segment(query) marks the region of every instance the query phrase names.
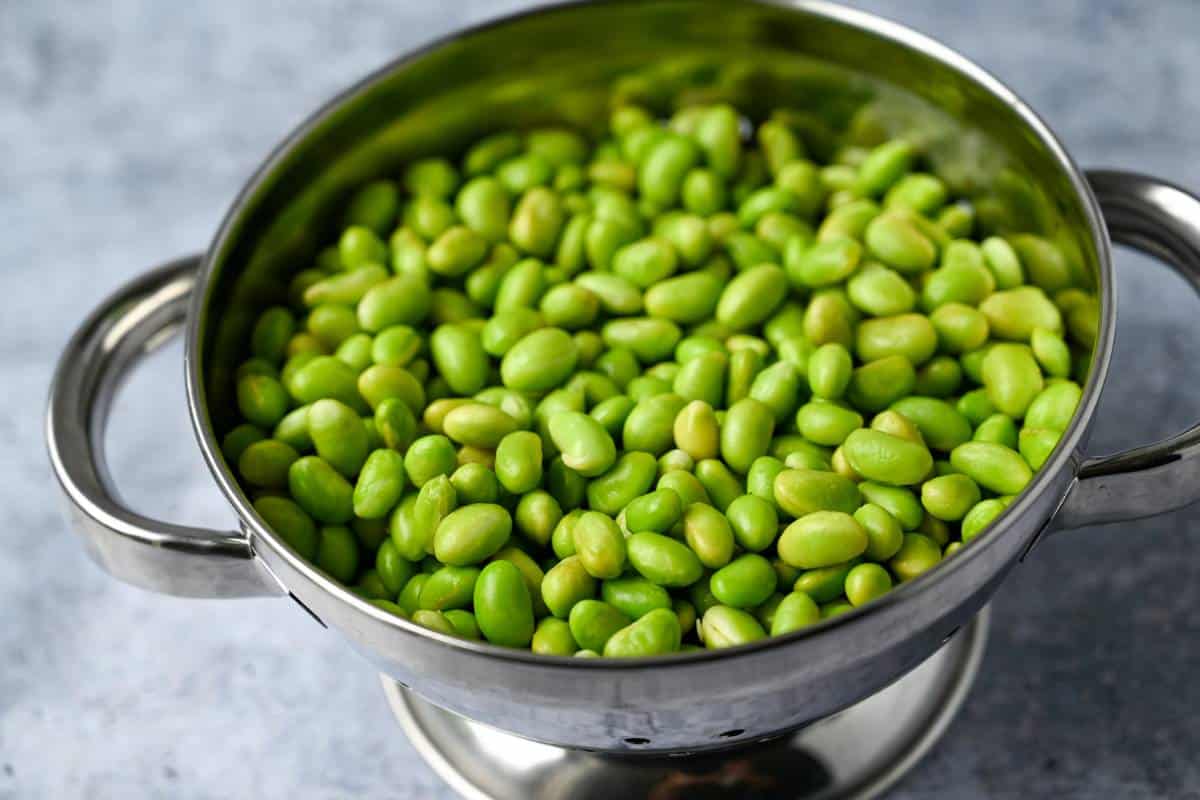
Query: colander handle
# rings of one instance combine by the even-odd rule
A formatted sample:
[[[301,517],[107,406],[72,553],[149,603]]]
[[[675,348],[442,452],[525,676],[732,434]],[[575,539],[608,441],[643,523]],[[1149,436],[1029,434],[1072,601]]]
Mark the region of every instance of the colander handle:
[[[1135,519],[1175,510],[1200,499],[1200,423],[1162,441],[1109,456],[1085,460],[1078,473],[1078,477],[1053,521],[1056,528],[1069,528]],[[1200,293],[1200,198],[1167,182],[1138,174],[1116,171],[1088,171],[1087,178],[1102,209],[1111,239],[1156,257],[1173,268]]]
[[[89,555],[104,569],[128,583],[166,594],[194,597],[228,597],[279,594],[282,590],[254,553],[247,535],[241,531],[216,531],[158,521],[132,511],[119,498],[107,468],[103,436],[115,393],[122,379],[138,361],[180,331],[196,281],[201,258],[194,255],[163,265],[132,281],[102,302],[73,335],[58,363],[51,388],[46,421],[46,434],[50,461],[66,497],[73,522],[88,544]]]

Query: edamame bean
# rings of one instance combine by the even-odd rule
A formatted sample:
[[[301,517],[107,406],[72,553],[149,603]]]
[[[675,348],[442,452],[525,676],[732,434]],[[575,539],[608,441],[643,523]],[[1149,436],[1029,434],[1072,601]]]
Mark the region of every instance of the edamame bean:
[[[739,557],[717,571],[712,575],[710,585],[713,594],[722,604],[736,608],[748,609],[756,607],[765,602],[775,590],[777,578],[774,569],[766,558],[756,554],[747,554]]]
[[[1034,398],[1041,392],[1044,382],[1040,369],[1029,347],[1015,344],[996,344],[989,349],[982,363],[982,381],[987,389],[989,398],[998,410],[1014,418],[1022,418]]]
[[[904,356],[913,365],[922,364],[935,354],[938,344],[938,334],[929,319],[919,314],[902,314],[897,316],[866,319],[857,327],[856,352],[864,362],[871,362],[891,356]]]
[[[694,472],[696,478],[704,489],[706,496],[717,509],[723,512],[735,499],[745,492],[741,482],[726,466],[723,462],[715,459],[706,459],[697,463]]]
[[[843,451],[851,467],[860,475],[874,482],[901,486],[917,484],[929,473],[933,465],[932,456],[923,444],[871,429],[860,429],[851,433],[843,444]]]
[[[264,520],[270,528],[301,556],[311,560],[317,555],[319,544],[319,532],[308,512],[297,503],[282,497],[268,495],[258,498],[253,504],[255,510]]]
[[[833,403],[821,401],[813,401],[800,407],[796,415],[796,427],[805,438],[817,444],[834,447],[840,445],[850,433],[862,427],[863,419],[861,415],[852,410]]]
[[[809,247],[802,238],[793,238],[788,241],[784,254],[784,265],[792,285],[798,289],[831,286],[842,282],[855,273],[859,266],[863,253],[862,245],[854,239],[847,236],[838,236],[825,239]]]
[[[604,581],[601,586],[601,596],[606,603],[620,611],[631,619],[637,619],[656,609],[672,609],[672,599],[664,588],[643,578],[634,576],[616,578]]]
[[[651,582],[666,587],[686,587],[698,580],[703,572],[703,566],[698,556],[687,545],[663,535],[651,532],[638,532],[625,539],[629,562],[638,573]]]
[[[853,606],[863,605],[887,593],[892,587],[892,579],[886,569],[878,564],[872,563],[865,563],[856,566],[848,573],[845,582],[845,593],[847,598]]]
[[[510,562],[501,560],[492,562],[482,569],[475,583],[473,598],[474,611],[480,632],[490,643],[511,647],[527,647],[532,639],[535,627],[531,596],[524,579],[519,570]]]
[[[336,469],[319,456],[305,456],[292,463],[288,471],[288,488],[291,495],[302,508],[318,521],[328,524],[344,524],[353,517],[353,488]]]
[[[989,526],[1008,505],[1006,501],[998,498],[992,498],[981,501],[971,508],[962,520],[961,529],[962,540],[965,544],[970,541]]]
[[[775,427],[774,413],[769,406],[752,398],[745,398],[733,404],[728,410],[720,431],[720,447],[722,459],[735,471],[744,474],[755,459],[767,453]]]
[[[1052,332],[1059,332],[1063,330],[1062,314],[1041,288],[1034,286],[1021,286],[993,293],[979,304],[979,309],[987,319],[990,333],[998,338],[1017,341],[1027,341],[1031,338],[1033,330],[1039,328]]]
[[[984,488],[1002,494],[1009,495],[1019,493],[1032,478],[1032,471],[1020,454],[1003,445],[986,442],[967,442],[958,447],[950,454],[950,461],[955,468]]]
[[[581,515],[574,526],[573,533],[577,556],[589,574],[596,578],[614,578],[620,575],[624,567],[626,555],[624,538],[616,523],[606,514],[594,511],[588,511]]]
[[[841,563],[860,555],[866,550],[868,542],[867,532],[850,514],[837,511],[817,511],[805,515],[788,525],[778,540],[779,555],[786,564],[802,569],[811,569],[830,566]]]
[[[860,504],[859,488],[854,482],[836,473],[809,469],[785,469],[775,477],[773,488],[775,501],[781,510],[793,517],[799,518],[817,511],[837,511],[850,515]]]
[[[1026,427],[1062,432],[1069,426],[1083,394],[1077,383],[1069,381],[1061,381],[1049,385],[1033,398],[1026,413],[1024,423]]]
[[[1015,422],[1006,415],[997,413],[991,415],[979,423],[972,437],[973,441],[990,442],[1003,445],[1011,449],[1017,448],[1018,433]]]
[[[904,535],[904,540],[900,549],[888,563],[890,570],[901,581],[911,580],[935,566],[941,559],[941,550],[935,542],[923,534],[909,533]]]
[[[725,512],[737,544],[748,551],[759,552],[767,549],[774,540],[778,530],[778,519],[775,507],[772,501],[753,494],[748,494],[735,499],[728,507]]]
[[[937,258],[937,247],[910,220],[893,210],[875,217],[866,227],[864,238],[868,253],[898,271],[908,273],[920,272],[931,268]]]
[[[788,288],[787,276],[780,267],[768,263],[754,266],[742,272],[727,284],[721,295],[716,308],[716,319],[733,330],[743,330],[762,322],[770,316],[786,296]]]
[[[475,587],[481,570],[475,567],[443,566],[431,574],[421,588],[418,603],[421,609],[439,611],[464,608],[472,602]]]
[[[353,508],[356,516],[365,519],[379,519],[387,516],[399,502],[403,494],[406,482],[403,457],[397,452],[389,449],[379,449],[374,451],[367,457],[354,489],[353,498]]]
[[[518,391],[536,392],[549,390],[561,384],[575,369],[578,358],[578,352],[574,339],[564,330],[557,328],[543,328],[529,333],[514,344],[503,357],[500,367],[500,374],[505,386]]]
[[[676,614],[670,609],[655,609],[613,634],[608,639],[603,650],[604,657],[645,657],[668,654],[679,650],[682,634]]]
[[[835,400],[841,397],[848,387],[853,371],[853,363],[849,350],[834,341],[821,346],[809,357],[807,367],[807,379],[812,392],[815,397],[827,400]]]
[[[807,627],[820,621],[820,609],[809,595],[799,591],[794,591],[783,597],[776,608],[770,627],[770,635],[778,636]]]
[[[705,612],[700,624],[700,635],[708,649],[720,649],[747,644],[765,637],[766,633],[756,618],[752,615],[742,610],[723,605],[715,605]]]
[[[513,494],[522,494],[530,491],[538,486],[542,478],[542,448],[541,439],[537,434],[527,431],[514,431],[505,435],[497,445],[495,457],[495,472],[503,488]]]
[[[846,396],[852,405],[865,411],[876,412],[887,408],[890,404],[911,393],[915,385],[916,375],[912,362],[905,356],[897,354],[878,359],[854,369]]]
[[[602,652],[607,642],[616,632],[629,625],[633,619],[605,601],[588,598],[577,602],[571,609],[568,619],[569,628],[573,638],[582,648]]]
[[[238,460],[238,472],[250,484],[268,489],[281,489],[287,487],[289,468],[301,456],[296,450],[284,442],[273,439],[261,439],[246,446]]]
[[[237,382],[237,399],[238,407],[244,418],[253,424],[263,428],[273,428],[285,415],[289,406],[287,392],[279,380],[268,375],[246,375]]]
[[[646,531],[662,533],[669,531],[682,516],[683,506],[678,493],[668,488],[662,488],[641,496],[630,502],[625,509],[626,525],[631,533]]]
[[[728,521],[722,513],[711,506],[696,502],[685,509],[682,520],[684,537],[688,547],[696,554],[702,565],[711,569],[717,569],[730,562],[734,548],[734,539],[732,529]]]
[[[567,619],[573,606],[580,601],[594,597],[596,589],[596,581],[586,570],[578,557],[572,554],[563,558],[546,573],[542,583],[542,595],[546,606],[553,615],[561,619]]]
[[[496,504],[478,503],[456,509],[444,517],[439,523],[433,540],[434,554],[440,562],[451,565],[464,566],[480,563],[499,551],[508,540],[512,529],[512,519],[507,510]]]
[[[980,490],[971,478],[963,474],[948,474],[928,480],[921,486],[921,502],[928,513],[941,520],[948,521],[957,521],[962,519],[966,514],[980,499]]]

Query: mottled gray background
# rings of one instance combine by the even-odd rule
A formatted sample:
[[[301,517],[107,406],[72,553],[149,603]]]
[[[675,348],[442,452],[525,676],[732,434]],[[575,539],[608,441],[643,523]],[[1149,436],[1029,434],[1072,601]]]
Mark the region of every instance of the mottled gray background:
[[[41,439],[42,407],[53,361],[73,326],[101,296],[153,264],[203,247],[238,187],[276,140],[336,90],[413,44],[524,3],[385,0],[326,3],[0,0],[0,383],[8,408],[0,427],[0,798],[450,797],[394,726],[370,668],[288,602],[197,602],[152,596],[110,580],[88,561],[61,518]],[[1198,797],[1200,683],[1193,678],[1200,649],[1200,512],[1191,510],[1147,522],[1073,533],[1050,542],[1001,589],[984,672],[963,713],[937,750],[899,789],[898,797]],[[931,33],[998,74],[1048,119],[1081,163],[1153,171],[1200,190],[1199,4],[1192,0],[1097,0],[992,2],[868,0],[854,3]],[[1102,405],[1096,445],[1110,450],[1180,429],[1198,414],[1196,303],[1180,282],[1138,257],[1119,258],[1120,319],[1116,366]],[[129,499],[147,510],[188,522],[228,524],[230,520],[195,451],[184,408],[179,346],[154,357],[125,390],[111,431],[115,472]]]

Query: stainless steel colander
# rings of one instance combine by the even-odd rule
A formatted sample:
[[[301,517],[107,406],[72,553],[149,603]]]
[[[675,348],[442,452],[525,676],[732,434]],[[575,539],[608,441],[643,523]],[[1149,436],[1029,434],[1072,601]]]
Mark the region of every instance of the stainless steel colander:
[[[123,580],[160,592],[199,597],[286,595],[391,676],[438,706],[521,735],[557,745],[620,753],[695,751],[758,740],[831,714],[879,690],[927,657],[979,610],[1006,574],[1050,531],[1143,516],[1179,507],[1200,497],[1196,428],[1155,445],[1104,459],[1088,459],[1085,444],[1112,352],[1115,308],[1109,237],[1158,255],[1194,283],[1200,282],[1200,200],[1164,182],[1125,173],[1082,173],[1043,123],[1006,87],[962,57],[931,40],[876,17],[820,2],[733,2],[729,0],[646,0],[552,6],[475,28],[403,56],[334,99],[285,139],[238,195],[206,253],[161,266],[111,296],[84,322],[64,352],[52,388],[46,427],[50,455],[79,530],[96,562]],[[724,99],[752,115],[793,106],[815,150],[846,125],[919,139],[939,174],[957,191],[972,196],[982,225],[997,231],[1033,230],[1051,237],[1092,272],[1103,303],[1091,373],[1076,418],[1042,471],[992,528],[958,555],[866,607],[806,630],[731,650],[626,662],[545,657],[440,635],[378,610],[299,558],[256,514],[219,450],[219,436],[231,426],[231,379],[257,310],[280,296],[290,271],[311,261],[352,188],[420,155],[449,152],[496,128],[559,121],[598,132],[615,97],[633,99],[665,112],[680,103]],[[240,524],[232,532],[195,529],[147,518],[122,505],[106,472],[102,434],[117,382],[141,356],[178,329],[186,329],[186,391],[198,445]]]

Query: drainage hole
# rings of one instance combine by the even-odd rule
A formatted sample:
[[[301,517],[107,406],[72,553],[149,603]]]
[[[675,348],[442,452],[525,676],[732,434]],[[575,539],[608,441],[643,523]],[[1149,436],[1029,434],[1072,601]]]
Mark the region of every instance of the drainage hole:
[[[650,740],[645,738],[635,737],[624,738],[624,742],[627,744],[636,746],[649,744]]]
[[[740,736],[745,733],[744,729],[732,729],[719,734],[719,738],[732,738]]]

